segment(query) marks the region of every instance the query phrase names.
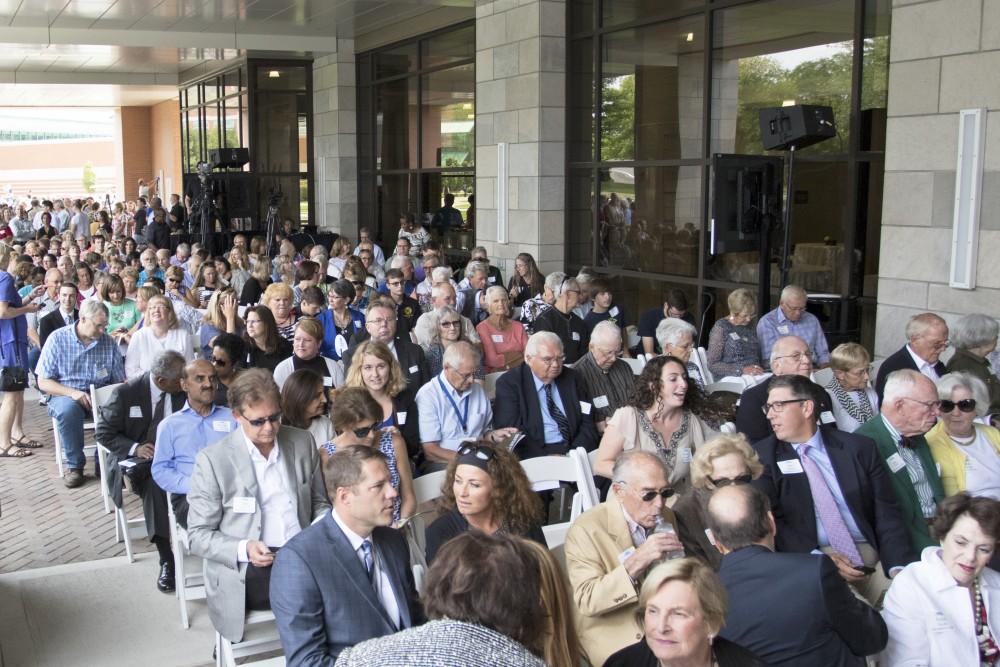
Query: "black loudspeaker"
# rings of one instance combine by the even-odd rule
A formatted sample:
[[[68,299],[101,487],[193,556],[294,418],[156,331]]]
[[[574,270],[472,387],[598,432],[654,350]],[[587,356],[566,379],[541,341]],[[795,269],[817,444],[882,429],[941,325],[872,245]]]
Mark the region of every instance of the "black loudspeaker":
[[[250,159],[248,148],[226,148],[224,149],[214,149],[209,151],[209,162],[213,168],[239,168],[248,163]]]
[[[226,185],[226,201],[229,218],[251,218],[256,219],[258,215],[257,210],[256,177],[252,174],[246,173],[231,173],[218,176],[224,177]]]
[[[836,128],[834,124],[832,108],[827,106],[797,105],[788,107],[762,108],[759,113],[761,137],[765,150],[779,150],[800,149],[836,136]]]

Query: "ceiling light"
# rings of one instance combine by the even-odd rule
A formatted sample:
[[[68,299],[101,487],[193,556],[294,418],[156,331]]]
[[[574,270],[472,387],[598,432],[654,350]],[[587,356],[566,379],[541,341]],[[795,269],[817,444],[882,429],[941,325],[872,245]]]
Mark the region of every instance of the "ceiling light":
[[[270,70],[269,73],[269,78],[279,78],[280,76],[280,71],[276,70]]]
[[[465,110],[472,110],[474,106],[470,103],[464,103],[461,107]]]
[[[793,99],[790,100],[785,100],[782,102],[782,106],[785,107],[795,106],[797,102]]]
[[[690,32],[686,34],[686,38],[685,38],[687,42],[693,42],[694,40],[694,32]]]

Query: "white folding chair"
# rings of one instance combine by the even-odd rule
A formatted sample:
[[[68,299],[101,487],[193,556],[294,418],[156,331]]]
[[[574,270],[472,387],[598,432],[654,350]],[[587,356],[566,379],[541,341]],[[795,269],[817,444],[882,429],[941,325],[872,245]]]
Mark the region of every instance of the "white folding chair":
[[[284,664],[284,659],[273,663],[271,659],[254,661],[255,660],[244,660],[282,649],[273,611],[251,611],[246,614],[243,640],[235,644],[217,632],[215,633],[216,651],[216,667],[236,667],[238,659],[241,665],[261,665]]]
[[[92,410],[92,415],[94,420],[93,425],[95,432],[98,420],[100,417],[100,406],[109,401],[115,389],[120,384],[116,383],[102,387],[98,389],[92,383],[90,386],[90,395]],[[105,509],[105,513],[111,513],[111,503],[107,477],[107,468],[104,455],[103,457],[98,446],[100,484],[101,482],[101,493]],[[87,425],[84,426],[86,431]]]
[[[167,493],[167,506],[172,550],[174,559],[175,579],[175,595],[178,599],[179,603],[182,627],[187,630],[190,626],[187,605],[188,600],[204,599],[206,596],[200,558],[189,555],[189,542],[186,530],[177,523],[172,501],[171,494]],[[189,571],[187,565],[188,558],[198,561],[198,567],[194,567]]]
[[[697,347],[694,351],[689,360],[696,365],[701,373],[702,377],[707,385],[711,384],[716,380],[709,370],[706,350],[702,347]]]
[[[641,342],[641,338],[638,334],[637,326],[633,325],[626,326],[627,342],[628,346],[630,349],[638,346]]]
[[[833,368],[824,368],[813,371],[813,382],[814,382],[822,387],[826,387],[830,383],[833,378]]]
[[[708,394],[713,394],[719,392],[727,392],[741,395],[746,388],[746,384],[742,381],[730,380],[722,380],[722,381],[711,383],[705,387],[705,392]]]
[[[128,562],[133,564],[134,560],[131,543],[133,539],[147,538],[148,534],[144,517],[129,519],[123,501],[123,507],[114,507],[116,527],[115,534],[116,542],[124,542]],[[98,455],[102,469],[102,477],[104,477],[103,472],[105,466],[110,465],[111,453],[104,445],[98,442],[97,447]],[[102,484],[106,483],[102,479]]]
[[[55,457],[57,468],[57,473],[60,478],[64,477],[67,469],[60,439],[58,433],[56,418],[52,418],[53,437],[55,450]],[[95,390],[94,385],[90,385],[91,407],[92,408],[91,417],[92,421],[84,422],[84,432],[95,430],[96,420],[96,405],[94,402]],[[83,451],[85,460],[86,459],[96,455],[97,449],[96,445],[85,445]],[[100,472],[101,478],[101,489],[102,499],[106,494],[106,486],[104,478],[104,470],[102,465]],[[109,512],[109,506],[105,504],[106,512]],[[112,388],[118,385],[111,385]]]
[[[485,376],[483,386],[489,400],[494,401],[496,394],[496,385],[499,378],[505,372],[501,371],[488,374]]]
[[[594,482],[594,475],[588,452],[583,447],[577,447],[569,451],[570,456],[575,458],[580,479],[585,481],[578,484],[581,500],[581,512],[586,511],[599,504],[600,500],[599,493]]]
[[[446,471],[442,470],[413,478],[413,485],[417,508],[424,504],[437,499],[442,495],[442,489],[446,476]],[[418,512],[410,520],[407,526],[415,544],[422,554],[426,554],[426,541],[425,532],[428,524],[425,513]],[[415,582],[415,586],[419,593],[423,594],[423,582],[425,575],[424,567],[420,564],[414,564],[412,568]]]
[[[646,363],[644,358],[624,358],[621,360],[629,365],[634,375],[639,375],[642,371]]]

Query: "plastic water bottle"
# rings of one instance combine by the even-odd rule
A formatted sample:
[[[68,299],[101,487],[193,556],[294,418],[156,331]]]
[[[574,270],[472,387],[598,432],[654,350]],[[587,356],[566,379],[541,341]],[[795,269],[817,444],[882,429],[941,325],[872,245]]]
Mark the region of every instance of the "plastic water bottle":
[[[672,523],[660,515],[652,534],[657,534],[661,533],[665,534],[676,535],[676,532]],[[666,552],[664,556],[663,560],[671,560],[685,557],[685,553],[682,547],[677,550]]]

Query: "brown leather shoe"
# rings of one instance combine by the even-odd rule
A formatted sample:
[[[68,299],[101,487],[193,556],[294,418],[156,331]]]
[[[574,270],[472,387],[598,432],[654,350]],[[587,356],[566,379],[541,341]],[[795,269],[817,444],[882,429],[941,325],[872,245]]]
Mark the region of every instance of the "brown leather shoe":
[[[64,483],[67,488],[76,488],[82,486],[85,482],[82,470],[72,469],[65,474]]]

